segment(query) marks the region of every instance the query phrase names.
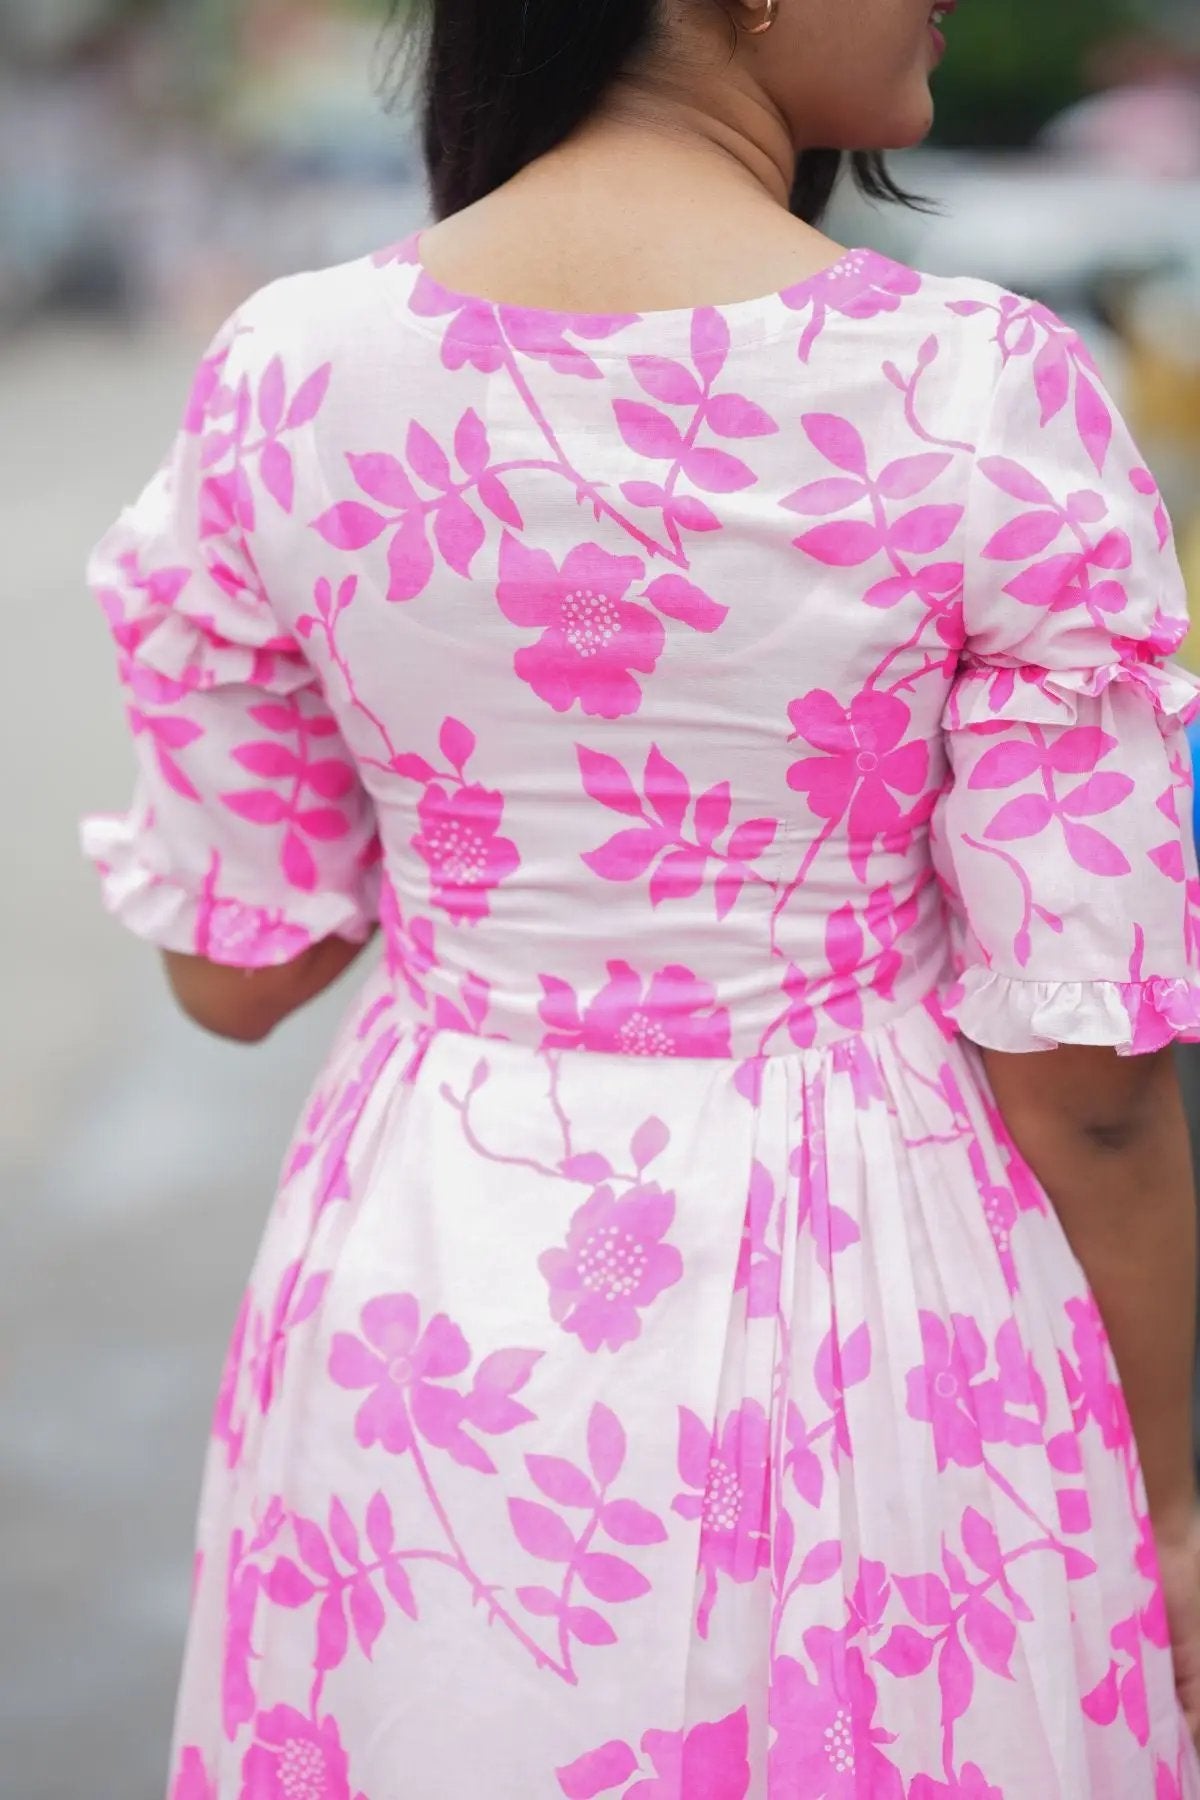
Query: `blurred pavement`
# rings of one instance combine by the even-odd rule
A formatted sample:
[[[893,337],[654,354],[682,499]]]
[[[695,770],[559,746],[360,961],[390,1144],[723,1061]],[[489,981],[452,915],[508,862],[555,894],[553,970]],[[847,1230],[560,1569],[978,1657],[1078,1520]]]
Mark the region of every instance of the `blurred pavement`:
[[[1,725],[9,848],[0,896],[0,981],[6,1002],[0,1053],[0,1641],[0,1800],[161,1800],[190,1572],[192,1528],[204,1445],[224,1349],[288,1135],[346,996],[335,994],[255,1051],[207,1039],[172,1011],[154,958],[103,916],[74,842],[79,812],[124,804],[132,769],[103,619],[82,588],[86,549],[161,458],[181,408],[200,343],[60,323],[28,334],[0,349],[0,398],[6,473],[0,492],[7,675]]]

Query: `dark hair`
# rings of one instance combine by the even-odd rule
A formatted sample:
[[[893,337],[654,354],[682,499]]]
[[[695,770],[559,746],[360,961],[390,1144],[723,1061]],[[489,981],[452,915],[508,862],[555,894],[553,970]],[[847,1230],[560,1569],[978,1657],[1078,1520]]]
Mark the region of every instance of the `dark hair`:
[[[420,0],[416,58],[401,53],[392,68],[416,76],[420,98],[423,147],[435,215],[444,218],[488,194],[533,160],[558,145],[590,116],[619,72],[654,42],[657,8],[655,0]],[[922,205],[893,181],[881,153],[809,149],[798,156],[791,202],[793,213],[814,225],[825,212],[845,163],[861,191],[872,199]],[[393,20],[409,8],[395,0]]]

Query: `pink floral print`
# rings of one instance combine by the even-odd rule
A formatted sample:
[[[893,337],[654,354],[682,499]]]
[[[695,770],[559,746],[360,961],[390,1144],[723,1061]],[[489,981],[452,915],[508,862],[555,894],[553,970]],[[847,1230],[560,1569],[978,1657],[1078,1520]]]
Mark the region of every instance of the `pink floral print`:
[[[1080,340],[1045,308],[982,282],[927,277],[863,250],[782,294],[727,306],[593,317],[498,305],[439,285],[415,238],[367,260],[275,284],[241,307],[205,356],[166,464],[96,548],[90,576],[114,641],[139,781],[129,809],[84,824],[107,906],[151,944],[249,969],[286,963],[326,937],[382,939],[301,1115],[219,1382],[169,1789],[171,1800],[436,1800],[468,1794],[592,1800],[1029,1800],[1041,1794],[1200,1800],[1200,1767],[1175,1701],[1166,1618],[1135,1444],[1101,1320],[1051,1207],[983,1085],[973,1043],[1010,1052],[1081,1042],[1137,1054],[1200,1032],[1200,911],[1185,727],[1200,687],[1170,662],[1187,622],[1164,504]]]

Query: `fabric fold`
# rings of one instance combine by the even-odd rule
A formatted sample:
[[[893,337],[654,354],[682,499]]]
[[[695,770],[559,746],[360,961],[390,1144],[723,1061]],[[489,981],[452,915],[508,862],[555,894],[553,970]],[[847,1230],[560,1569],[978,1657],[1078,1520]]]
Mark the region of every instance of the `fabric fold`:
[[[1130,644],[1130,655],[1098,667],[1058,669],[1000,659],[966,659],[946,703],[942,726],[949,731],[1007,723],[1065,727],[1078,722],[1081,701],[1099,698],[1115,685],[1126,684],[1142,691],[1160,719],[1189,723],[1200,711],[1200,679],[1177,664],[1137,655],[1138,646]]]
[[[1159,1049],[1173,1041],[1200,1041],[1200,984],[1185,977],[1157,977],[1141,982],[1020,980],[983,968],[968,968],[941,998],[942,1009],[964,1036],[983,1048],[1016,1053],[1037,1051],[1073,1044],[1116,1048],[1119,1054],[1141,1054]]]
[[[377,871],[364,874],[361,892],[355,899],[334,890],[289,894],[287,907],[263,906],[224,896],[219,891],[220,865],[216,858],[199,892],[155,870],[147,859],[139,827],[133,815],[91,815],[81,823],[80,840],[85,855],[97,869],[105,909],[136,936],[160,948],[246,969],[278,966],[294,959],[313,943],[334,935],[360,944],[370,935],[376,915]]]

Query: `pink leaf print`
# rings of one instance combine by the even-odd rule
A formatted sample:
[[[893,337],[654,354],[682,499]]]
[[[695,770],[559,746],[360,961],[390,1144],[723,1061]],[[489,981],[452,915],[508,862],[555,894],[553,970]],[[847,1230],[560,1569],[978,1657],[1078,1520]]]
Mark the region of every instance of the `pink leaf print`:
[[[978,1568],[986,1574],[997,1574],[1002,1567],[1002,1553],[995,1527],[974,1508],[968,1508],[964,1514],[962,1525],[963,1544],[967,1552]]]
[[[594,873],[607,880],[616,881],[636,880],[640,877],[663,847],[663,839],[658,830],[628,830],[616,834],[596,850],[584,853],[581,859]]]
[[[938,1576],[927,1574],[913,1577],[895,1577],[895,1585],[911,1615],[918,1624],[933,1627],[948,1625],[953,1617],[952,1601],[945,1584]]]
[[[406,510],[420,505],[417,494],[403,466],[395,456],[383,452],[364,455],[347,454],[347,460],[356,483],[363,492],[384,506],[397,511]]]
[[[453,496],[437,508],[434,517],[434,536],[439,550],[446,564],[457,573],[465,577],[470,575],[472,560],[485,541],[486,531],[482,521],[466,502],[459,496]]]
[[[1119,1710],[1118,1664],[1114,1661],[1110,1663],[1108,1671],[1098,1684],[1082,1698],[1082,1708],[1087,1717],[1097,1724],[1108,1725],[1114,1722]]]
[[[565,1800],[590,1800],[624,1783],[638,1771],[638,1760],[632,1749],[623,1742],[614,1740],[586,1754],[570,1765],[555,1772]]]
[[[998,743],[984,753],[972,769],[966,786],[974,790],[1002,789],[1013,786],[1035,774],[1042,768],[1045,754],[1041,747],[1019,738]]]
[[[544,1617],[556,1617],[561,1609],[561,1599],[558,1594],[547,1588],[540,1586],[523,1586],[516,1590],[518,1599],[523,1607],[535,1616]]]
[[[1038,555],[1049,547],[1058,536],[1063,527],[1062,515],[1056,511],[1041,510],[1023,513],[1005,523],[985,544],[980,554],[986,559],[1014,561]]]
[[[696,834],[701,844],[708,846],[725,831],[728,825],[732,798],[730,784],[726,780],[701,794],[696,803],[695,814]]]
[[[286,878],[290,885],[303,892],[311,892],[315,889],[317,877],[316,863],[310,850],[296,831],[289,829],[285,835],[281,857],[282,867]]]
[[[493,474],[489,473],[480,476],[477,485],[477,493],[482,504],[500,521],[518,531],[523,529],[523,516],[503,482]]]
[[[277,824],[287,816],[288,808],[284,798],[269,789],[254,789],[220,795],[221,801],[228,809],[249,822],[260,824]]]
[[[171,1790],[170,1800],[217,1800],[216,1784],[210,1783],[200,1749],[189,1747],[183,1751],[179,1770]]]
[[[389,583],[386,598],[391,603],[403,603],[418,597],[427,587],[434,568],[434,555],[426,534],[425,518],[422,512],[414,511],[409,513],[400,527],[391,537],[388,548]]]
[[[575,1540],[566,1523],[558,1514],[537,1503],[517,1498],[509,1498],[508,1509],[515,1534],[522,1547],[530,1554],[542,1560],[565,1563],[571,1561],[575,1553]]]
[[[708,306],[696,309],[693,314],[691,333],[691,350],[694,363],[705,381],[711,383],[721,371],[727,358],[731,342],[729,328],[721,312],[715,307]]]
[[[319,1673],[335,1670],[344,1659],[348,1645],[348,1624],[340,1593],[332,1592],[325,1599],[318,1615],[316,1656],[314,1666]]]
[[[795,540],[796,546],[821,563],[833,567],[855,567],[865,563],[878,554],[884,541],[879,527],[873,523],[846,521],[816,527]]]
[[[636,1130],[631,1141],[630,1151],[636,1167],[640,1173],[662,1154],[669,1144],[670,1134],[666,1125],[658,1118],[650,1117]]]
[[[1004,804],[992,818],[982,834],[988,839],[998,841],[1012,841],[1037,835],[1045,829],[1053,817],[1053,806],[1044,795],[1027,795],[1012,800]]]
[[[696,532],[711,532],[721,529],[721,522],[707,505],[694,496],[677,495],[671,501],[667,510],[670,520],[682,528]]]
[[[828,1540],[817,1545],[805,1556],[798,1578],[802,1583],[815,1585],[826,1581],[840,1570],[842,1562],[842,1546],[839,1540]]]
[[[296,429],[311,422],[316,416],[324,402],[329,386],[332,370],[331,363],[325,363],[304,380],[294,395],[288,410],[285,423],[288,430]]]
[[[414,421],[409,424],[405,445],[408,461],[414,472],[430,486],[439,489],[446,490],[453,486],[453,478],[449,462],[444,451],[426,428]]]
[[[1047,425],[1065,406],[1070,386],[1070,370],[1065,350],[1060,340],[1053,337],[1047,340],[1038,353],[1034,365],[1034,384],[1041,406],[1041,425]]]
[[[387,524],[386,518],[373,509],[358,502],[346,501],[335,506],[314,521],[314,527],[331,547],[346,550],[357,550],[371,544],[381,535]]]
[[[682,468],[688,479],[703,491],[717,493],[736,492],[753,485],[757,478],[749,467],[740,459],[722,450],[703,447],[693,447],[684,451],[681,458]]]
[[[268,1598],[275,1604],[288,1608],[297,1608],[306,1604],[314,1595],[316,1588],[291,1559],[281,1556],[267,1573],[264,1585]]]
[[[974,1675],[971,1663],[956,1634],[952,1631],[943,1644],[938,1660],[938,1681],[941,1694],[943,1723],[951,1723],[964,1715],[970,1706],[974,1688]]]
[[[976,1593],[968,1600],[963,1620],[964,1635],[974,1654],[985,1667],[1006,1678],[1011,1678],[1010,1660],[1016,1641],[1016,1628],[1012,1620],[985,1596]]]
[[[952,462],[951,455],[944,453],[931,453],[904,457],[890,463],[880,473],[876,485],[880,493],[888,498],[897,499],[908,498],[926,489]]]
[[[887,542],[891,547],[909,552],[929,552],[940,548],[948,542],[962,518],[964,509],[960,506],[928,506],[915,509],[892,522],[887,529]]]
[[[1116,747],[1116,740],[1099,727],[1087,726],[1063,731],[1054,737],[1047,749],[1047,759],[1053,768],[1062,773],[1090,773],[1099,761]]]
[[[235,748],[232,754],[235,761],[252,773],[271,778],[292,777],[305,767],[296,753],[283,745],[267,741],[261,741],[241,745]]]
[[[350,1619],[361,1651],[368,1660],[372,1658],[374,1646],[385,1625],[385,1609],[369,1578],[363,1577],[351,1586],[349,1600]]]
[[[473,409],[469,409],[461,418],[455,432],[454,447],[456,457],[466,473],[476,476],[486,468],[490,455],[490,447],[487,431],[478,415]]]
[[[465,724],[453,717],[446,717],[439,734],[439,747],[449,763],[461,774],[477,746],[475,735]]]
[[[402,1563],[393,1561],[388,1563],[384,1571],[384,1580],[390,1594],[407,1616],[415,1621],[418,1617],[418,1608],[410,1579]]]
[[[578,745],[577,754],[584,791],[591,798],[610,810],[630,816],[642,818],[642,803],[624,766],[613,756]]]
[[[601,1514],[601,1526],[613,1541],[629,1546],[644,1546],[664,1542],[667,1538],[666,1528],[656,1514],[633,1500],[616,1500],[605,1506]]]
[[[567,1609],[564,1618],[568,1632],[579,1641],[592,1647],[601,1647],[614,1644],[618,1641],[616,1633],[609,1622],[591,1608],[576,1606]]]
[[[776,434],[779,428],[777,422],[758,404],[740,395],[730,393],[712,396],[706,404],[705,421],[709,428],[720,435],[734,439],[766,436]]]
[[[667,829],[673,831],[680,830],[691,799],[690,786],[682,771],[666,757],[656,745],[652,745],[648,754],[645,770],[645,790],[647,798]]]
[[[526,1466],[532,1480],[541,1493],[558,1504],[573,1507],[592,1508],[596,1502],[595,1490],[586,1475],[573,1464],[562,1458],[531,1454],[526,1456]]]
[[[921,1633],[910,1626],[899,1625],[894,1627],[883,1645],[876,1653],[874,1659],[892,1674],[900,1678],[917,1675],[927,1670],[938,1641]]]
[[[990,483],[1012,498],[1037,506],[1053,507],[1055,502],[1050,490],[1024,466],[1003,457],[986,457],[981,459],[978,466],[980,471]]]
[[[602,1488],[608,1488],[623,1469],[626,1453],[626,1438],[624,1430],[615,1414],[602,1403],[597,1402],[590,1412],[587,1436],[589,1461],[596,1480]]]
[[[851,473],[865,478],[867,474],[866,448],[858,431],[848,420],[832,414],[807,414],[802,417],[802,425],[813,446],[832,464]]]
[[[1098,473],[1102,474],[1113,433],[1113,422],[1111,412],[1095,386],[1084,374],[1080,373],[1077,378],[1075,400],[1075,419],[1081,442]]]
[[[649,889],[650,904],[655,908],[665,900],[687,898],[699,891],[705,879],[706,852],[686,848],[666,855],[651,878]]]
[[[271,440],[264,446],[260,461],[260,472],[263,484],[284,512],[291,513],[294,501],[295,477],[293,460],[290,450],[277,440]]]
[[[702,398],[702,391],[698,382],[685,365],[672,359],[646,355],[640,355],[629,358],[629,367],[640,387],[654,399],[673,405],[696,406]]]
[[[1100,814],[1112,810],[1133,792],[1135,784],[1130,777],[1114,773],[1100,773],[1091,776],[1061,799],[1059,803],[1061,811],[1075,818]]]
[[[377,1491],[369,1502],[366,1518],[366,1527],[368,1539],[377,1556],[385,1560],[390,1556],[394,1543],[394,1525],[389,1504],[382,1491]]]
[[[1075,864],[1091,873],[1103,876],[1120,876],[1130,872],[1131,866],[1125,855],[1114,842],[1092,827],[1063,819],[1062,824],[1068,850]]]
[[[750,862],[762,855],[773,844],[778,828],[778,822],[770,819],[755,819],[747,821],[735,828],[729,839],[729,855],[733,860]]]
[[[635,452],[650,459],[672,461],[680,456],[684,448],[684,440],[677,425],[664,413],[641,402],[619,399],[612,404],[622,439]]]
[[[264,431],[270,436],[277,432],[283,420],[286,395],[285,374],[281,358],[276,356],[268,364],[260,380],[258,391],[258,415]]]
[[[596,1598],[612,1603],[623,1603],[643,1596],[650,1591],[651,1584],[643,1574],[626,1560],[607,1553],[589,1553],[581,1558],[578,1565],[579,1576],[584,1585]]]
[[[657,578],[647,587],[645,596],[659,612],[699,632],[710,633],[718,629],[728,615],[729,609],[713,600],[693,583],[678,575],[665,575]]]
[[[787,509],[803,515],[822,516],[846,510],[856,504],[868,494],[869,490],[865,481],[841,477],[832,477],[810,483],[788,495],[781,503]]]

